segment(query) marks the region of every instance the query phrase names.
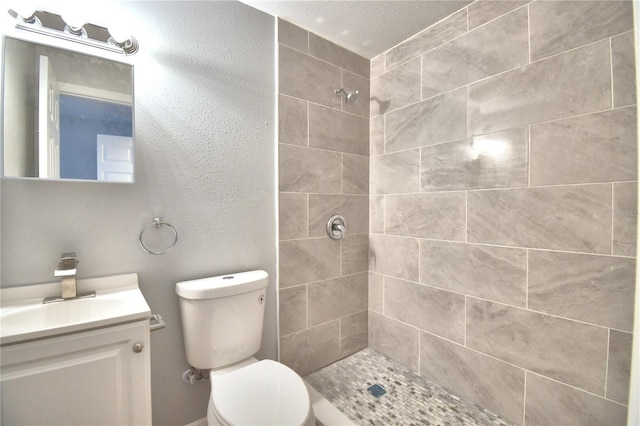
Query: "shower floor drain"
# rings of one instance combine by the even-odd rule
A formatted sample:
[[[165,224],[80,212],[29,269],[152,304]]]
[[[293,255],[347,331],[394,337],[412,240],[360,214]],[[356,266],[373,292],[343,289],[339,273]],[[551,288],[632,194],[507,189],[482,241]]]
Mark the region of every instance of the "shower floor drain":
[[[375,397],[378,398],[386,394],[386,390],[381,386],[377,384],[374,384],[367,389],[368,392]]]

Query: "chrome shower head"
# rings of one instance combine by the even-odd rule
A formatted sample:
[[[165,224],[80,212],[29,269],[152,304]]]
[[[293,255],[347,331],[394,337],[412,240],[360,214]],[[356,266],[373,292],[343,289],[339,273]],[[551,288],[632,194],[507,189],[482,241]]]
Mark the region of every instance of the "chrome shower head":
[[[358,96],[359,92],[359,90],[350,91],[343,89],[345,88],[335,89],[335,94],[340,97],[340,94],[344,93],[345,97],[345,102],[349,104],[355,102]]]

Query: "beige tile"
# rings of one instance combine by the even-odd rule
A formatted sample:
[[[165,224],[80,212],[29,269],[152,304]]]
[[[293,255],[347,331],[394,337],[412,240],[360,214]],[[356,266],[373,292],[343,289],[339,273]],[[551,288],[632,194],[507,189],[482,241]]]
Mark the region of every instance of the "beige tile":
[[[469,135],[485,134],[514,127],[603,110],[611,107],[611,83],[608,41],[602,41],[484,80],[469,86],[469,111],[468,123]]]
[[[421,148],[421,188],[423,192],[445,190],[493,188],[527,186],[528,182],[527,155],[527,148],[528,135],[527,128],[515,128],[507,131]]]
[[[336,96],[334,90],[340,86],[341,80],[341,73],[340,68],[287,47],[280,44],[279,53],[279,89],[281,93],[305,100],[339,109],[340,105],[340,98]]]
[[[524,395],[524,370],[518,368],[424,332],[420,336],[420,375],[434,381],[455,394],[472,402],[516,424],[522,424]]]
[[[369,118],[370,114],[370,81],[369,79],[342,69],[342,87],[348,90],[358,90],[359,92],[357,99],[351,103],[346,103],[345,98],[343,94],[340,95],[342,100],[342,110],[348,112]]]
[[[385,116],[378,116],[370,120],[370,154],[371,156],[384,154],[384,124]]]
[[[630,377],[633,334],[610,329],[608,366],[607,373],[607,382],[606,397],[624,404],[628,404],[629,394],[629,385]]]
[[[532,185],[562,184],[633,180],[637,179],[637,129],[635,108],[624,108],[577,117],[531,126],[530,176]]]
[[[627,183],[614,183],[613,229],[613,255],[636,256],[636,244],[638,208],[637,197],[638,192],[637,187],[637,182],[631,182]]]
[[[495,0],[482,0],[473,2],[469,5],[468,9],[469,31],[494,19],[506,14],[523,5],[529,3],[530,0],[521,1],[511,0],[513,1]]]
[[[377,233],[381,234],[384,233],[384,196],[377,196],[375,195],[370,197],[370,201],[369,220],[370,225],[369,232],[372,233]]]
[[[307,195],[295,193],[279,193],[279,232],[280,240],[308,238],[307,214]]]
[[[463,34],[467,31],[467,13],[466,8],[453,14],[447,18],[431,26],[415,36],[403,42],[386,52],[386,69],[389,70],[410,59],[414,58],[451,40]]]
[[[463,125],[466,121],[467,96],[465,86],[463,88],[437,96],[407,107],[387,115],[386,119],[385,152],[391,152],[456,140],[466,137],[466,130]]]
[[[467,241],[503,245],[596,253],[610,253],[611,241],[611,219],[608,211],[611,201],[611,184],[594,184],[592,185],[545,187],[525,189],[496,190],[469,192],[467,202]]]
[[[309,147],[318,148],[347,153],[363,155],[368,155],[369,151],[368,137],[369,135],[369,120],[366,118],[313,104],[309,105]]]
[[[339,319],[331,322],[307,329],[298,333],[286,336],[280,338],[280,362],[288,366],[301,376],[305,375],[332,363],[340,359]]]
[[[463,35],[444,45],[429,52],[422,56],[422,99],[428,98],[439,94],[529,63],[528,44],[528,24],[526,8],[521,8],[503,17]]]
[[[368,234],[368,197],[364,195],[325,195],[309,194],[309,234],[313,237],[324,237],[328,238],[326,227],[327,222],[330,217],[335,214],[339,214],[343,216],[347,224],[347,235],[351,235]],[[338,244],[337,240],[332,242]]]
[[[466,346],[515,365],[603,396],[605,381],[605,368],[607,353],[607,329],[490,302],[467,298],[467,311]]]
[[[303,146],[308,146],[308,102],[283,95],[279,95],[279,142],[285,144]]]
[[[328,238],[313,238],[315,239],[280,241],[280,288],[284,288],[300,284],[328,279],[340,276],[340,244]]]
[[[395,195],[386,196],[385,203],[385,233],[392,235],[449,240],[465,241],[465,202],[466,196],[464,192],[449,192],[447,193],[438,193]]]
[[[279,190],[285,192],[341,193],[342,188],[342,155],[338,153],[280,144],[279,148]]]
[[[343,193],[348,194],[354,194],[369,195],[369,156],[362,156],[343,154]]]
[[[413,192],[420,192],[420,149],[414,149],[412,150],[372,157],[370,161],[371,166],[370,171],[370,183],[371,195]]]
[[[307,286],[303,285],[290,288],[279,290],[279,335],[284,336],[307,328]]]
[[[340,354],[341,358],[355,353],[368,347],[368,311],[365,310],[342,318],[340,320],[341,333],[340,336]]]
[[[309,33],[309,54],[315,57],[331,63],[352,72],[368,78],[370,75],[370,67],[369,60],[329,41],[312,33]]]
[[[342,239],[342,275],[348,275],[368,271],[368,259],[369,239],[367,234],[361,235],[348,235]]]
[[[419,244],[417,239],[398,237],[374,234],[369,236],[369,265],[370,271],[382,274],[417,282],[419,275]]]
[[[424,285],[389,277],[384,277],[384,315],[453,341],[463,344],[465,331],[465,296],[463,295],[428,287]]]
[[[371,96],[370,109],[372,117],[378,116],[405,106],[419,101],[421,97],[421,66],[420,59],[418,58],[390,71],[385,73],[371,81]]]
[[[589,426],[621,426],[626,425],[626,416],[627,408],[615,403],[535,374],[527,373],[526,378],[526,404],[525,425],[530,426],[574,425]]]
[[[525,307],[526,297],[527,259],[526,250],[518,249],[437,241],[421,240],[420,245],[420,282],[429,285],[489,300]]]
[[[388,317],[369,311],[369,343],[370,347],[399,362],[415,373],[419,373],[419,330],[394,320]]]
[[[634,45],[633,32],[611,38],[614,103],[614,107],[619,107],[636,104],[635,52]]]
[[[635,285],[635,259],[553,252],[530,251],[529,255],[528,308],[534,310],[549,313],[564,317],[628,331],[633,330],[633,320]]]
[[[308,32],[305,30],[295,25],[281,19],[278,19],[278,42],[294,49],[307,53],[308,51]]]
[[[633,29],[633,18],[632,3],[628,1],[535,1],[529,6],[530,14],[531,48],[531,57],[532,61],[565,51]]]
[[[383,276],[369,271],[368,293],[369,301],[368,309],[383,314]]]
[[[368,272],[353,275],[310,284],[308,287],[309,325],[313,326],[361,311],[368,309]]]
[[[373,79],[381,75],[386,71],[385,66],[386,58],[385,53],[383,53],[371,59],[370,64],[370,78]]]

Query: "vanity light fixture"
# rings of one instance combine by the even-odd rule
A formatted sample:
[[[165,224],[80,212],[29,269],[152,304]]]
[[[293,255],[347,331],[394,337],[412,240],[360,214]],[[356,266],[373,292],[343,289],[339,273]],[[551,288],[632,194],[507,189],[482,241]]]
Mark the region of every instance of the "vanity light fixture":
[[[62,16],[54,13],[35,9],[18,8],[8,10],[9,14],[17,20],[14,28],[64,40],[70,41],[97,48],[127,55],[135,54],[139,49],[139,45],[137,41],[132,35],[120,32],[114,37],[111,29],[86,22],[74,14]]]

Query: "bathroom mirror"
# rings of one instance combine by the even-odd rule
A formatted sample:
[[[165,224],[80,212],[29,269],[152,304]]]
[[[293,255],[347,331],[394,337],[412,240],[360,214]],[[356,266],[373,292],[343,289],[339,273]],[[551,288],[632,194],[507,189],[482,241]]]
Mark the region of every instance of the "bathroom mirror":
[[[111,182],[134,182],[133,103],[133,71],[131,65],[107,59],[8,37],[4,37],[3,54],[3,174],[7,177],[84,180]]]

